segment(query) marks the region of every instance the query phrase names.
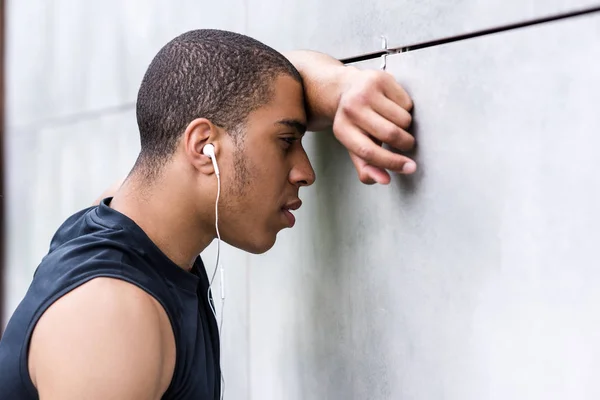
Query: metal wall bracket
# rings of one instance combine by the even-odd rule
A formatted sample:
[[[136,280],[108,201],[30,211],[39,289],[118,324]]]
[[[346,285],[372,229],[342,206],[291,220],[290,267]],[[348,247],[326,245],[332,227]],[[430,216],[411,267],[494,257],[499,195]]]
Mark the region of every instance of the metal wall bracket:
[[[382,58],[381,70],[385,71],[387,67],[387,56],[394,53],[394,51],[391,51],[388,47],[388,42],[387,37],[386,37],[382,35],[381,37],[382,41],[382,49],[386,52],[381,56]]]

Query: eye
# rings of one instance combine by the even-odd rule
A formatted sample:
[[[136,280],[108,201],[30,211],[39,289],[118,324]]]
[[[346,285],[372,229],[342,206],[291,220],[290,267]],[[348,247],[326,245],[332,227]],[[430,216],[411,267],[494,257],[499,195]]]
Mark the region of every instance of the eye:
[[[281,138],[284,144],[283,145],[285,149],[289,149],[293,144],[299,140],[297,137],[285,137]]]

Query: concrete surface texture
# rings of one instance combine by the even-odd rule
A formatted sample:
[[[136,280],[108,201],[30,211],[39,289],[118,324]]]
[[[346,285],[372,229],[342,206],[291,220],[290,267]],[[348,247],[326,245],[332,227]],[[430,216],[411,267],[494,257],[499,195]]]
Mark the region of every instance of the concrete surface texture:
[[[23,1],[7,1],[7,61],[8,121],[9,125],[39,122],[75,114],[131,104],[135,99],[141,78],[152,58],[160,48],[176,35],[198,27],[225,29],[245,33],[245,0],[229,0],[225,3],[193,0],[178,0],[176,4],[163,0],[105,0],[101,2],[92,2],[72,0],[33,0]]]
[[[410,92],[416,104],[414,132],[418,139],[419,174],[410,178],[395,178],[389,187],[366,187],[359,183],[344,149],[328,134],[314,135],[309,145],[318,175],[317,184],[305,191],[305,207],[299,212],[297,228],[281,234],[277,247],[265,256],[250,258],[250,369],[253,399],[591,399],[600,397],[600,386],[594,372],[600,370],[598,335],[600,331],[597,244],[600,222],[600,184],[596,133],[600,131],[600,72],[594,60],[600,60],[600,48],[593,43],[600,35],[600,15],[561,22],[389,57],[388,68]],[[363,67],[377,69],[377,62]]]
[[[106,114],[55,126],[41,126],[31,129],[9,128],[6,147],[7,225],[6,291],[7,295],[5,315],[10,315],[22,298],[31,281],[34,270],[47,252],[51,237],[63,221],[76,210],[87,207],[113,182],[128,171],[135,160],[139,147],[135,117],[132,111]]]
[[[340,58],[350,57],[360,54],[373,52],[381,48],[381,35],[388,36],[390,47],[410,45],[491,28],[599,6],[598,0],[530,0],[522,1],[488,0],[484,1],[470,0],[423,0],[419,1],[403,0],[380,0],[364,1],[360,0],[334,1],[308,0],[247,0],[247,33],[281,50],[291,50],[297,48],[310,48],[326,52]]]
[[[249,255],[225,245],[221,255],[226,271],[227,296],[222,346],[227,399],[375,399],[597,399],[600,395],[596,371],[600,370],[600,318],[596,310],[600,280],[596,248],[600,218],[600,161],[595,153],[600,129],[600,46],[600,17],[599,13],[387,57],[389,70],[408,90],[415,102],[413,133],[417,136],[419,172],[412,178],[395,177],[388,187],[362,185],[343,147],[328,132],[310,133],[304,141],[318,177],[316,184],[300,192],[304,202],[295,229],[282,232],[274,249],[262,256]],[[155,0],[88,2],[8,1],[7,86],[7,294],[4,314],[10,314],[21,299],[56,227],[70,214],[86,206],[109,185],[130,170],[139,147],[133,104],[142,74],[156,51],[170,38],[189,29],[213,27],[251,34],[280,50],[311,48],[346,57],[379,50],[381,33],[387,35],[391,46],[411,44],[592,6],[600,6],[598,0],[559,1],[345,2],[238,0],[231,2],[186,1],[177,3]],[[216,244],[202,253],[208,270],[213,273]],[[380,59],[357,64],[364,69],[379,68]]]

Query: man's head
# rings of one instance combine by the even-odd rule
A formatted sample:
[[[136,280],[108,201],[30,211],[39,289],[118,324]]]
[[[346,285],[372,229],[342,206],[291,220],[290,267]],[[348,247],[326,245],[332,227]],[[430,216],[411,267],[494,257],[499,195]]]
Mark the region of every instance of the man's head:
[[[222,194],[219,203],[219,227],[223,239],[234,246],[256,253],[264,252],[274,244],[276,233],[286,226],[286,213],[281,210],[295,201],[300,186],[309,185],[314,181],[314,174],[300,141],[306,127],[302,80],[297,70],[284,56],[267,46],[247,36],[216,30],[196,30],[179,36],[163,47],[149,66],[138,94],[137,115],[141,141],[141,152],[134,170],[151,185],[160,182],[173,190],[173,206],[188,209],[200,230],[214,230],[214,203],[216,195],[216,180],[210,159],[201,152],[205,144],[213,144],[221,173]]]

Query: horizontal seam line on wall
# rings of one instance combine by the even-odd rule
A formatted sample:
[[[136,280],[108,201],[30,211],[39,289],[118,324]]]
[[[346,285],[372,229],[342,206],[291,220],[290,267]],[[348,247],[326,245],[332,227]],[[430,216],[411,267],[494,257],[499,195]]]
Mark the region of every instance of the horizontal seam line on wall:
[[[593,7],[554,15],[546,17],[538,18],[522,22],[514,23],[472,32],[424,42],[405,46],[396,47],[356,56],[340,59],[341,63],[348,64],[375,59],[387,54],[388,55],[398,54],[460,41],[523,28],[566,19],[592,14],[600,11],[600,6]]]
[[[342,63],[347,64],[376,59],[386,54],[390,55],[408,52],[455,42],[518,29],[590,14],[600,12],[600,6],[596,6],[589,8],[555,15],[501,26],[435,40],[404,46],[397,47],[347,58],[339,59]],[[105,116],[129,111],[135,108],[135,103],[131,102],[115,106],[82,112],[70,115],[44,119],[31,123],[21,125],[17,124],[9,126],[19,131],[45,129],[71,125],[82,121],[96,119]]]

